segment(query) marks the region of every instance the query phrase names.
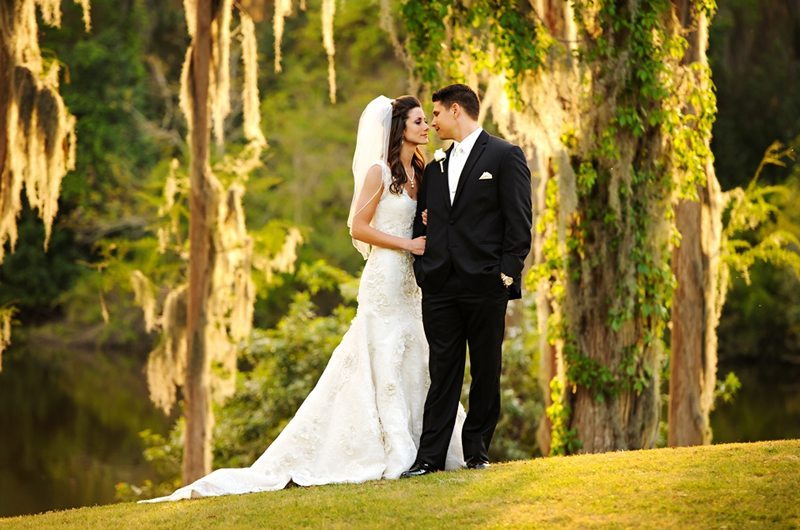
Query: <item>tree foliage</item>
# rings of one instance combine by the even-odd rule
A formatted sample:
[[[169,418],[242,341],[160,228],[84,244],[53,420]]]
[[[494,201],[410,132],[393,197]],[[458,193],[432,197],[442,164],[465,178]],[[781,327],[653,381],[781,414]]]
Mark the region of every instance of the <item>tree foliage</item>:
[[[800,51],[796,39],[800,13],[790,0],[772,0],[760,2],[728,0],[720,3],[718,13],[711,28],[709,58],[713,70],[720,112],[714,127],[713,148],[718,176],[725,190],[736,188],[746,189],[763,156],[765,148],[775,141],[797,149],[800,111]],[[720,363],[730,364],[741,358],[766,363],[800,356],[800,317],[795,309],[800,305],[800,293],[797,276],[786,267],[781,268],[755,261],[747,277],[733,270],[719,329]],[[787,168],[767,164],[759,178],[760,185],[785,185],[792,192],[786,201],[775,195],[782,210],[781,216],[795,224],[799,222],[795,206],[800,183],[797,164],[785,159]],[[759,230],[744,237],[754,245]]]
[[[798,169],[795,165],[795,175],[784,184],[761,184],[762,173],[769,165],[782,167],[794,160],[794,150],[776,142],[768,148],[754,176],[746,187],[736,187],[726,192],[722,249],[723,269],[721,273],[722,304],[727,301],[729,288],[733,287],[734,310],[728,309],[728,316],[721,321],[721,349],[730,356],[751,357],[757,355],[790,360],[797,355],[800,329],[796,306],[796,286],[800,278],[800,219],[794,206],[800,199]],[[723,314],[723,306],[715,309]],[[747,293],[743,293],[742,286],[747,286]],[[763,335],[769,334],[768,341]]]
[[[796,204],[797,192],[787,185],[760,185],[759,180],[765,167],[772,165],[785,167],[786,161],[794,159],[794,148],[786,148],[779,143],[774,143],[767,150],[753,178],[745,188],[734,188],[726,193],[725,227],[723,231],[723,259],[728,269],[725,275],[726,283],[731,273],[739,273],[746,283],[750,283],[749,272],[754,263],[758,260],[786,267],[800,277],[800,226],[787,214],[792,204]]]
[[[43,59],[39,42],[39,22],[37,8],[45,24],[57,27],[61,22],[61,0],[9,0],[0,4],[0,89],[0,212],[0,265],[4,258],[7,244],[13,252],[18,238],[17,220],[23,208],[21,194],[24,187],[28,205],[37,211],[45,228],[44,247],[48,244],[57,210],[62,178],[75,166],[75,118],[66,108],[59,92],[59,62]],[[10,341],[10,310],[4,307],[0,319],[0,361],[3,351]],[[90,29],[89,0],[77,0],[83,9],[85,30]]]

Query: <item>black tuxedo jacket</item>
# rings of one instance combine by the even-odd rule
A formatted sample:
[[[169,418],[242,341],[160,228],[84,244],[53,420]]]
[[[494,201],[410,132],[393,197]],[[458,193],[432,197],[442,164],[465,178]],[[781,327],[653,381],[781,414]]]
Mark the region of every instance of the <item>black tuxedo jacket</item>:
[[[427,235],[425,255],[415,257],[414,267],[417,282],[425,291],[435,292],[443,286],[449,274],[455,273],[465,280],[465,284],[478,291],[495,289],[501,283],[500,272],[514,278],[514,283],[509,290],[510,299],[521,298],[521,275],[525,258],[531,247],[531,225],[532,221],[530,172],[521,148],[482,131],[473,147],[460,176],[454,200],[451,207],[448,179],[448,166],[452,145],[444,162],[431,161],[426,168],[418,196],[417,211],[414,223],[414,236]],[[421,212],[428,209],[427,227],[422,223]]]

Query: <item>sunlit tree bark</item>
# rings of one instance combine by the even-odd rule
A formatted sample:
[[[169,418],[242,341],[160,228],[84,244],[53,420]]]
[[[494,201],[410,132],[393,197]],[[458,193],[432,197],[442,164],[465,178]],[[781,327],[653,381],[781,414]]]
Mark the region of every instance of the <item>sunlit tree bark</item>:
[[[681,237],[680,243],[673,251],[672,264],[677,283],[673,301],[671,325],[671,347],[669,393],[668,444],[674,446],[707,444],[711,442],[710,414],[713,404],[717,367],[717,328],[723,293],[720,289],[720,259],[722,196],[710,159],[705,167],[703,182],[697,186],[696,199],[681,199],[675,207],[676,225]],[[684,60],[685,64],[707,68],[708,19],[703,12],[696,16],[687,0],[677,2],[679,20],[687,32],[688,47]],[[689,104],[686,113],[696,112]],[[705,142],[711,142],[708,134]]]
[[[209,113],[209,80],[212,42],[211,29],[212,18],[221,16],[219,10],[212,11],[212,0],[196,0],[196,23],[192,43],[189,71],[191,98],[191,116],[190,147],[191,151],[190,174],[190,244],[187,316],[187,356],[184,410],[186,425],[184,436],[183,476],[186,482],[191,482],[210,472],[211,459],[210,444],[212,427],[210,375],[210,356],[207,349],[206,332],[208,315],[214,247],[212,233],[216,220],[218,188],[212,178],[209,165],[210,124]]]
[[[185,417],[183,479],[192,482],[211,471],[212,401],[229,397],[235,386],[237,343],[247,337],[251,328],[255,290],[251,277],[253,262],[253,243],[246,229],[242,204],[247,176],[260,162],[260,155],[266,143],[260,128],[255,32],[253,22],[246,12],[240,11],[243,69],[242,99],[244,136],[249,143],[237,157],[223,159],[215,165],[216,169],[234,178],[226,188],[215,175],[210,162],[210,147],[212,129],[219,144],[223,145],[224,121],[230,111],[229,92],[230,27],[233,8],[231,0],[185,2],[192,41],[182,73],[181,105],[189,125],[190,164],[189,177],[189,243],[188,284],[175,289],[167,299],[164,309],[162,346],[151,355],[151,390],[167,398],[162,404],[169,406],[174,398],[174,384],[183,384]],[[157,382],[167,379],[161,391]]]

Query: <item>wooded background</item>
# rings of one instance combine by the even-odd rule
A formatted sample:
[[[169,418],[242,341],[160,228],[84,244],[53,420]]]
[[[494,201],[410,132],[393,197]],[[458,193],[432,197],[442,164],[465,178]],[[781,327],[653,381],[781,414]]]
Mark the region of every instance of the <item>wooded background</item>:
[[[352,317],[361,257],[353,251],[345,224],[352,189],[351,160],[358,116],[376,94],[414,93],[429,105],[430,88],[460,80],[476,86],[484,99],[484,127],[523,146],[533,171],[536,224],[525,302],[512,307],[504,356],[503,415],[491,456],[499,460],[552,454],[800,436],[797,377],[800,360],[800,296],[797,255],[799,171],[792,161],[800,133],[800,7],[792,0],[696,2],[375,2],[192,2],[135,0],[67,3],[16,0],[2,5],[0,118],[10,125],[2,130],[0,320],[7,324],[0,388],[0,452],[0,515],[159,495],[217,466],[247,466],[266,448],[308,393]],[[741,407],[726,413],[729,398]]]

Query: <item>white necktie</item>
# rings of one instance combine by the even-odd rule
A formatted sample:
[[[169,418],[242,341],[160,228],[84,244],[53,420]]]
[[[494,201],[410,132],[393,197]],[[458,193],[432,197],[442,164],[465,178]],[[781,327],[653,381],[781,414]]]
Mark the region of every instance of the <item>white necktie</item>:
[[[450,201],[452,206],[460,176],[465,164],[466,150],[462,144],[459,144],[453,148],[448,165],[448,180],[450,195]]]

